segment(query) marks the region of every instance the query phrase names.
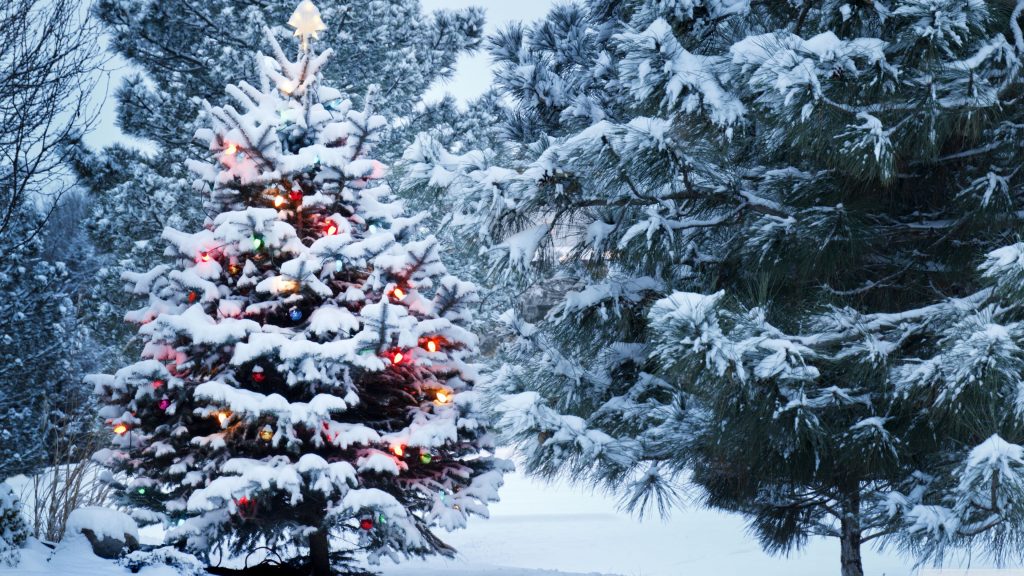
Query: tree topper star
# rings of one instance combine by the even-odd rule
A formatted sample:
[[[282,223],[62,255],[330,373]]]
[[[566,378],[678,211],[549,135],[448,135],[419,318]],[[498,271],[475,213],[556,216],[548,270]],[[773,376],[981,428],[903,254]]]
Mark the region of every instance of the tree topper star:
[[[295,29],[294,35],[301,39],[303,50],[307,50],[309,37],[318,38],[318,32],[327,29],[321,18],[319,9],[315,6],[311,0],[304,0],[298,5],[287,24]]]

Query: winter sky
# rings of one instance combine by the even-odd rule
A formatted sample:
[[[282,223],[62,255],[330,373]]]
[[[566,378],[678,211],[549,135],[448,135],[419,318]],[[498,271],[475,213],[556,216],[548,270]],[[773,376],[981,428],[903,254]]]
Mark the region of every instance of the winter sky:
[[[482,6],[487,12],[487,34],[493,33],[510,22],[518,20],[529,22],[543,17],[556,0],[420,0],[424,10],[431,11],[444,8],[457,9],[472,6]],[[436,100],[447,91],[463,102],[481,94],[489,87],[491,80],[489,55],[481,51],[474,55],[461,58],[454,78],[444,82],[440,82],[425,95],[428,100]],[[107,97],[104,101],[102,93],[96,100],[103,100],[102,108],[97,129],[86,139],[90,145],[100,147],[126,138],[116,127],[113,93],[121,78],[130,71],[124,62],[117,60],[110,63],[111,72],[109,84],[100,86],[101,92],[106,88]],[[142,142],[135,145],[146,146]]]

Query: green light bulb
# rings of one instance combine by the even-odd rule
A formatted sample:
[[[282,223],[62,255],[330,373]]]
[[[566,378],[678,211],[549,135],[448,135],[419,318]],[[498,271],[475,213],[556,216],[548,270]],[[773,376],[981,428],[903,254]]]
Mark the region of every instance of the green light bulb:
[[[265,243],[262,235],[257,234],[253,236],[252,241],[253,247],[255,251],[259,251],[263,248]]]

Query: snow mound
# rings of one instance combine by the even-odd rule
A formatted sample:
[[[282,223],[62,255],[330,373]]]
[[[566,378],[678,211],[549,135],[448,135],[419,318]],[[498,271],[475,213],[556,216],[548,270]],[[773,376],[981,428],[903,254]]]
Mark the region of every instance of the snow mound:
[[[79,534],[86,530],[92,531],[98,539],[113,538],[119,540],[124,540],[125,536],[130,536],[138,540],[139,532],[136,522],[129,516],[121,512],[101,507],[85,507],[74,510],[70,515],[67,524],[67,533],[74,534]]]

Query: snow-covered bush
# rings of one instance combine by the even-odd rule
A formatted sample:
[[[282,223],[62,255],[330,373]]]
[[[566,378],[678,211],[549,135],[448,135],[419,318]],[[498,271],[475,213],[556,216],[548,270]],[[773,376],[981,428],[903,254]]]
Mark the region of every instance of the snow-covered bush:
[[[204,564],[193,556],[169,546],[147,551],[138,551],[132,552],[119,559],[118,563],[135,573],[142,571],[145,567],[158,566],[167,566],[173,569],[178,576],[204,576],[208,574]]]
[[[20,562],[20,549],[25,543],[28,537],[28,530],[21,513],[21,503],[10,487],[5,483],[0,483],[0,565],[15,566]]]

